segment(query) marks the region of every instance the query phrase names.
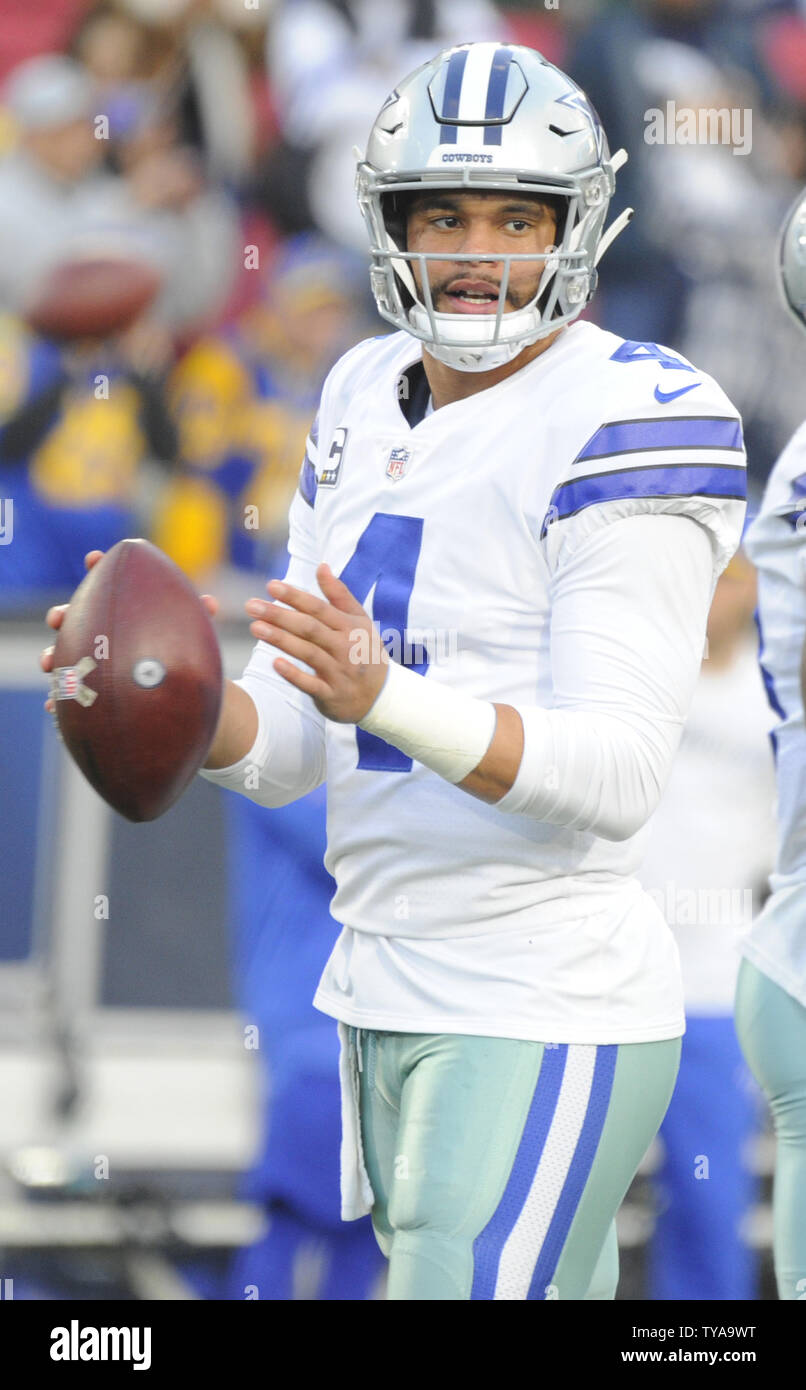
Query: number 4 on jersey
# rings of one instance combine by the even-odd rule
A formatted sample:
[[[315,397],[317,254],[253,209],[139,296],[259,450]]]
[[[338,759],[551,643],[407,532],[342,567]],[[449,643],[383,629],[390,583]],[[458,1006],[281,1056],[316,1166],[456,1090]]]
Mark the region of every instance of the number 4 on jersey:
[[[425,674],[429,664],[428,653],[424,652],[424,660],[417,663],[407,660],[408,646],[406,639],[409,604],[422,542],[423,518],[376,512],[359,539],[354,553],[339,576],[360,603],[365,604],[374,587],[372,616],[387,644],[396,634],[405,664],[419,674]],[[358,767],[367,770],[409,772],[412,767],[412,759],[382,739],[357,728]]]
[[[611,361],[629,363],[655,361],[665,369],[695,372],[695,368],[671,354],[655,343],[643,342],[629,340],[623,342],[620,346],[611,356]]]

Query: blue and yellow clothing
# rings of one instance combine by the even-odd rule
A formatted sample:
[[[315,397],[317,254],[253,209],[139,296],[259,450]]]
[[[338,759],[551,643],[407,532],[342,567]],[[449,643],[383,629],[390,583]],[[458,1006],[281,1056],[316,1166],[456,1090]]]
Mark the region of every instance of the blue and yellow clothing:
[[[22,606],[38,594],[70,593],[84,576],[83,555],[92,548],[106,549],[125,536],[140,533],[135,503],[140,463],[153,450],[144,416],[143,384],[122,366],[90,359],[69,358],[55,345],[32,336],[14,318],[0,317],[0,496],[13,503],[13,536],[0,555],[0,603],[7,608]]]

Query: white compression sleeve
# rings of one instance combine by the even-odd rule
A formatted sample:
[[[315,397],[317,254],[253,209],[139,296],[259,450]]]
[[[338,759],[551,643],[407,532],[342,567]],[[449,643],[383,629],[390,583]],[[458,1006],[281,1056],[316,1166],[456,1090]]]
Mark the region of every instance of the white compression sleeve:
[[[258,731],[252,748],[238,763],[222,769],[200,769],[200,775],[217,785],[242,794],[265,807],[280,807],[304,796],[322,783],[326,776],[326,760],[324,720],[308,696],[294,688],[273,670],[272,661],[283,652],[262,642],[256,646],[243,676],[235,682],[249,694],[257,709]]]
[[[524,752],[514,784],[496,808],[620,841],[637,832],[655,810],[668,777],[702,661],[706,622],[713,590],[713,550],[707,531],[686,516],[643,515],[615,521],[589,536],[555,575],[550,623],[554,708],[518,707],[524,727]]]
[[[261,641],[257,643],[243,675],[236,683],[250,695],[257,709],[258,729],[252,749],[235,764],[221,769],[200,769],[200,775],[215,784],[242,794],[265,807],[279,807],[305,795],[324,782],[326,773],[325,720],[308,695],[294,687],[274,670],[273,661],[284,654],[279,649]],[[311,508],[297,494],[290,510],[291,535],[289,542],[291,557],[285,578],[289,583],[321,597],[315,576],[317,563]]]

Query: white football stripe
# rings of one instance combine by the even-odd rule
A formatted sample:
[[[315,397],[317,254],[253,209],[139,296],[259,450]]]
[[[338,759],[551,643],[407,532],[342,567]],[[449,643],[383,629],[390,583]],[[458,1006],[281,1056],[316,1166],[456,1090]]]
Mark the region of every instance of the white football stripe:
[[[478,43],[469,49],[463,76],[458,113],[458,120],[479,121],[484,119],[488,88],[494,55],[500,46],[495,43]],[[463,139],[466,133],[460,127],[459,140]]]
[[[502,1249],[494,1296],[495,1300],[526,1300],[536,1264],[562,1191],[584,1122],[589,1102],[597,1052],[596,1044],[569,1044],[563,1077],[552,1122],[530,1190],[519,1216]]]

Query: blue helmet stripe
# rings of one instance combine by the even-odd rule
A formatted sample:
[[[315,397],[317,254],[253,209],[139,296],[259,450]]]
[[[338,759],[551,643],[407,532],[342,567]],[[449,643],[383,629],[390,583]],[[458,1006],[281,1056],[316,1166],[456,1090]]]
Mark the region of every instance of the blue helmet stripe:
[[[484,120],[499,120],[503,117],[506,88],[513,56],[510,48],[503,47],[498,49],[494,56],[489,79]],[[485,145],[500,145],[502,141],[502,125],[488,127],[485,131],[484,140]]]
[[[465,48],[454,53],[449,60],[442,105],[442,118],[443,122],[458,118],[462,83],[469,49]],[[457,125],[442,124],[440,134],[441,143],[457,143],[458,129]]]

